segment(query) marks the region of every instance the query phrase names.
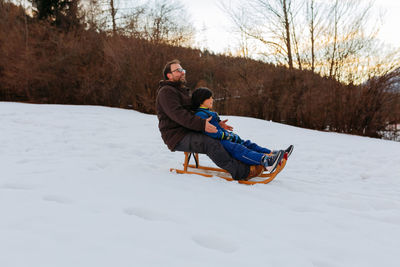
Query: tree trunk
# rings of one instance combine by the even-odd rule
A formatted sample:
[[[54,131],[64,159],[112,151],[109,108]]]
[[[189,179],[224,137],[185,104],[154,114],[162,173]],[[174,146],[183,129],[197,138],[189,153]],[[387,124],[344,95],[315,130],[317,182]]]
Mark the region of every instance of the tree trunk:
[[[116,33],[116,24],[115,20],[116,10],[114,6],[114,0],[110,0],[111,11],[112,23],[113,31],[113,35],[117,34]]]
[[[287,55],[288,59],[289,69],[293,70],[293,61],[291,47],[290,27],[289,15],[289,11],[287,5],[287,1],[285,0],[283,0],[283,11],[284,15],[285,33],[286,33],[285,40],[287,51]]]

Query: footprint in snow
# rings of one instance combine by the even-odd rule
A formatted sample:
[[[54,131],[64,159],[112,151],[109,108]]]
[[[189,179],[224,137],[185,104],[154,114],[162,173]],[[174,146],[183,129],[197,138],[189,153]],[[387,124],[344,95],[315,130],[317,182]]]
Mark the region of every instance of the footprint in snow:
[[[2,185],[1,184],[0,189],[4,189],[21,190],[29,190],[33,189],[33,186],[31,186],[23,184],[22,184],[7,183]]]
[[[68,198],[62,196],[56,195],[46,195],[47,196],[43,196],[42,200],[43,199],[44,201],[53,202],[61,204],[69,204],[73,201]]]
[[[132,208],[126,208],[124,211],[124,213],[128,215],[132,215],[140,218],[145,220],[152,221],[174,221],[166,214],[164,214],[160,212],[148,210],[143,208],[134,207]]]
[[[18,164],[26,164],[32,162],[28,159],[23,159],[16,162]]]
[[[371,175],[366,173],[361,173],[363,174],[360,174],[361,179],[364,180],[370,179],[372,176]]]
[[[307,206],[293,206],[291,209],[292,211],[302,213],[317,213],[322,211],[318,209],[313,207]]]
[[[238,250],[238,246],[231,240],[229,240],[225,238],[210,234],[199,234],[201,235],[196,235],[192,237],[192,240],[197,244],[202,247],[218,251],[225,253],[232,253]]]

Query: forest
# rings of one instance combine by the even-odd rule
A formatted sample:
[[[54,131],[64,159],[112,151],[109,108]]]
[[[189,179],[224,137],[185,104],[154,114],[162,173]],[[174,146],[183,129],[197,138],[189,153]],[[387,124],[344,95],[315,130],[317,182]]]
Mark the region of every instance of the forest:
[[[92,0],[86,6],[78,1],[43,0],[31,0],[30,6],[13,1],[0,0],[0,101],[10,101],[47,104],[98,105],[136,110],[155,115],[155,101],[159,82],[162,78],[162,70],[166,62],[178,58],[187,72],[188,86],[192,89],[202,86],[212,89],[215,96],[215,110],[222,115],[247,116],[312,129],[391,139],[395,140],[399,136],[400,114],[400,92],[399,85],[400,69],[397,61],[386,64],[379,63],[379,71],[370,70],[366,75],[348,71],[348,62],[342,58],[333,56],[327,59],[305,56],[296,45],[288,58],[290,46],[276,54],[275,60],[251,57],[242,52],[248,49],[247,43],[235,51],[218,54],[192,46],[195,30],[192,26],[176,23],[175,16],[186,16],[181,7],[175,8],[163,2],[135,8],[130,14],[118,17],[110,0],[105,10],[101,4]],[[247,37],[259,37],[243,28]],[[321,66],[322,62],[327,62],[329,67]]]

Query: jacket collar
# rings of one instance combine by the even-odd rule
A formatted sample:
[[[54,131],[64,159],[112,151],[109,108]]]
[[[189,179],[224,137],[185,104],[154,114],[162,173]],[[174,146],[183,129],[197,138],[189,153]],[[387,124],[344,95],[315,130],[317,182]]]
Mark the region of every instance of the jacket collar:
[[[179,90],[186,91],[186,92],[189,91],[189,88],[182,84],[183,83],[178,82],[174,82],[167,80],[161,80],[159,83],[159,88],[163,87],[164,86],[171,86]]]

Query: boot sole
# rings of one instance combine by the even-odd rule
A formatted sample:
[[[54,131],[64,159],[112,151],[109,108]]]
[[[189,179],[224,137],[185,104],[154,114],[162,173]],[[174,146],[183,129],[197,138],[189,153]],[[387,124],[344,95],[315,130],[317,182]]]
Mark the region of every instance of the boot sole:
[[[294,147],[295,146],[291,145],[284,151],[287,153],[287,158],[289,158],[289,157],[292,153],[294,149]]]

